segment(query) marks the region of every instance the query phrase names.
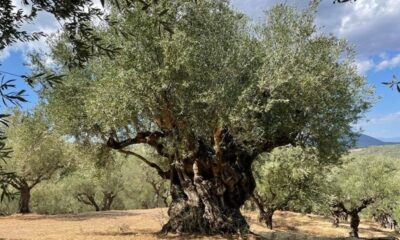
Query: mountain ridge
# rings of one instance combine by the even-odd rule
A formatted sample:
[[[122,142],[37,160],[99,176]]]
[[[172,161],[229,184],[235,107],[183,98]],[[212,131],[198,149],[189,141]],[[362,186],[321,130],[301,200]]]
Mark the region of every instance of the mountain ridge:
[[[361,134],[356,141],[356,148],[364,148],[372,146],[379,146],[386,145],[399,144],[400,142],[386,142],[370,136],[365,134]]]

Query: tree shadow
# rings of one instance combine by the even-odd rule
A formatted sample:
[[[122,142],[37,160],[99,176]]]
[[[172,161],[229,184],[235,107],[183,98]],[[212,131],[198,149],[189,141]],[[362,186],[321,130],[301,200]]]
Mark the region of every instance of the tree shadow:
[[[22,215],[16,215],[9,217],[18,220],[32,221],[39,220],[46,220],[67,221],[81,221],[93,219],[99,219],[103,218],[108,219],[115,219],[119,217],[126,216],[135,216],[141,214],[139,213],[132,213],[132,212],[112,210],[112,211],[89,212],[74,214],[51,215],[26,214]]]

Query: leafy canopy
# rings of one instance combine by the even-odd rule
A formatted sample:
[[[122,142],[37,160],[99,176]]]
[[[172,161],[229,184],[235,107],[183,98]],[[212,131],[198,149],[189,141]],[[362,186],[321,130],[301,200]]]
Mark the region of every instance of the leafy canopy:
[[[354,135],[351,126],[371,104],[371,91],[365,84],[364,78],[358,75],[354,63],[354,53],[345,41],[319,33],[313,22],[317,2],[313,2],[303,13],[285,5],[278,5],[267,13],[268,22],[253,29],[243,15],[233,10],[227,2],[221,0],[177,3],[173,1],[158,1],[169,11],[162,17],[172,23],[172,32],[159,27],[152,18],[148,18],[146,12],[136,8],[121,12],[116,11],[110,16],[120,29],[119,35],[107,27],[99,26],[95,28],[105,40],[125,50],[112,61],[104,57],[95,57],[83,68],[61,68],[61,73],[66,75],[64,84],[54,89],[45,90],[42,94],[48,102],[47,110],[58,131],[80,139],[106,141],[111,134],[121,139],[131,137],[140,132],[157,130],[170,134],[163,144],[173,150],[179,148],[181,156],[190,156],[192,147],[200,139],[208,144],[215,128],[222,127],[229,129],[236,141],[255,154],[270,150],[274,147],[289,144],[316,147],[319,157],[327,162],[334,162],[351,146]],[[72,53],[62,36],[53,42],[53,58],[61,65]]]

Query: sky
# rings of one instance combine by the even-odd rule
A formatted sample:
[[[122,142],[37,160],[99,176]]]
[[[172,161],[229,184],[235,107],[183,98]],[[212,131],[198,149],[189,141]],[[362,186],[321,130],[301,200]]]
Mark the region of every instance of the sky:
[[[371,86],[375,87],[375,92],[378,98],[371,109],[366,113],[364,118],[356,124],[355,128],[361,128],[363,133],[387,141],[400,141],[400,126],[396,123],[400,122],[400,94],[382,84],[383,81],[391,81],[393,74],[400,75],[400,0],[358,0],[352,3],[340,4],[333,4],[333,0],[321,0],[316,17],[316,24],[319,31],[346,39],[356,50],[356,62],[360,74],[364,75]],[[48,48],[44,40],[27,43],[17,43],[0,52],[0,71],[5,71],[17,74],[28,74],[31,70],[23,64],[27,62],[26,53],[33,50],[48,52]],[[265,22],[264,12],[276,4],[285,3],[301,8],[307,7],[308,0],[231,0],[233,7],[245,13],[255,22]],[[49,34],[54,33],[60,28],[60,24],[51,16],[47,14],[40,14],[37,20],[31,24],[24,26],[27,31],[41,31]],[[38,100],[36,94],[23,83],[18,80],[18,86],[27,90],[28,103],[23,104],[23,108],[28,109],[32,108]],[[13,0],[14,4],[20,5],[21,0]]]

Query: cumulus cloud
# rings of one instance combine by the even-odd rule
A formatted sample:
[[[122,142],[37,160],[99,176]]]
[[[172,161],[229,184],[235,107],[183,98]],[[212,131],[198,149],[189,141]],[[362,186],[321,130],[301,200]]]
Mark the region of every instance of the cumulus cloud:
[[[316,18],[317,25],[321,31],[333,34],[348,40],[350,44],[354,45],[360,58],[366,59],[372,56],[391,51],[396,51],[400,50],[400,46],[399,42],[400,36],[400,24],[396,24],[400,18],[400,0],[365,0],[342,4],[333,4],[333,1],[323,0],[320,4]],[[301,1],[289,0],[285,1],[273,0],[266,1],[260,0],[233,0],[232,3],[235,7],[243,11],[257,21],[263,21],[264,16],[263,11],[268,9],[278,3],[287,3],[302,8],[307,5],[307,1]],[[370,62],[364,62],[362,67],[371,66]]]
[[[357,69],[360,74],[364,75],[370,70],[374,68],[375,66],[374,62],[372,60],[368,59],[369,60],[357,61],[356,63]]]
[[[376,69],[377,71],[382,70],[388,69],[392,69],[400,66],[400,53],[392,58],[382,60],[381,62],[377,64]]]

